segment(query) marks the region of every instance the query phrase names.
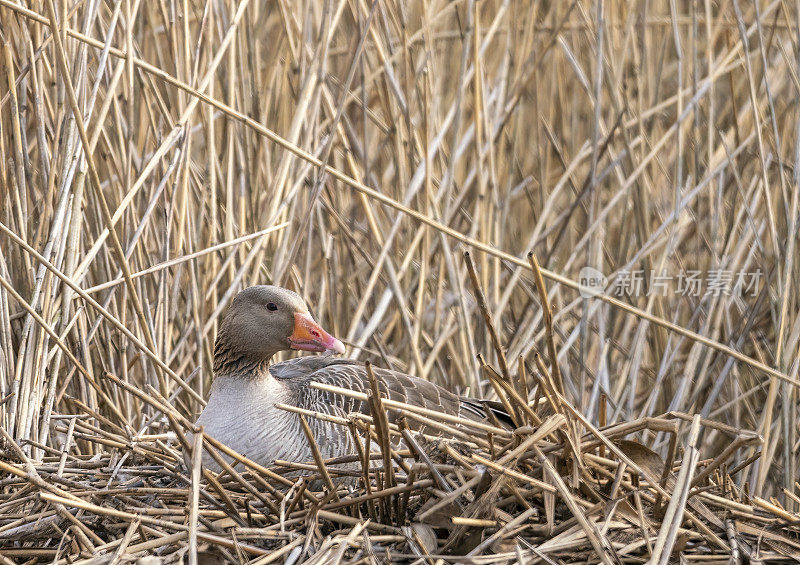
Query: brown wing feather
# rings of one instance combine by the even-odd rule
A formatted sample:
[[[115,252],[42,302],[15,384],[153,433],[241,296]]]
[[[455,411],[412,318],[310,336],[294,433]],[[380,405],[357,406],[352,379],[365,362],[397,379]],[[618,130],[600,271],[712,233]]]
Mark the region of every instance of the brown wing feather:
[[[314,411],[329,412],[335,407],[337,411],[369,413],[368,403],[341,395],[318,390],[308,386],[315,381],[364,393],[369,391],[368,377],[364,365],[356,361],[330,357],[315,356],[294,359],[277,364],[270,368],[271,374],[277,378],[290,381],[295,389],[298,406]],[[373,368],[382,395],[390,399],[478,421],[488,421],[486,412],[481,408],[484,401],[463,398],[431,382],[399,372],[381,368]],[[390,421],[396,421],[396,411],[389,411]]]

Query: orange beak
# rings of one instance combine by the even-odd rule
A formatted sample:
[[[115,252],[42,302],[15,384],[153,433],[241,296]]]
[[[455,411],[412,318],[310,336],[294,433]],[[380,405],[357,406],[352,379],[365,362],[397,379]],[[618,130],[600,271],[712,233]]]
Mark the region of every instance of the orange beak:
[[[331,351],[342,354],[346,351],[343,343],[329,334],[319,326],[309,314],[305,313],[295,312],[295,321],[293,333],[288,338],[292,349],[316,352]]]

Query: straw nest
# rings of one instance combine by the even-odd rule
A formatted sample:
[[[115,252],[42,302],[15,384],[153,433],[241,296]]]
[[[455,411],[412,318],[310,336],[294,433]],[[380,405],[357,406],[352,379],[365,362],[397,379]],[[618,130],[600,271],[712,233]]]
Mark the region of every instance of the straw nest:
[[[766,562],[800,558],[799,516],[737,487],[733,479],[753,460],[729,468],[733,453],[760,440],[759,436],[678,412],[596,428],[565,400],[551,374],[535,373],[532,405],[521,401],[520,391],[487,365],[483,365],[514,417],[515,429],[466,421],[373,397],[372,403],[384,403],[377,420],[360,414],[341,421],[364,444],[369,435],[377,449],[354,456],[365,472],[338,472],[335,461],[280,462],[267,470],[201,435],[183,450],[198,455],[203,447],[221,462],[223,453],[235,458],[220,475],[193,465],[200,458],[190,457],[188,472],[181,454],[184,423],[155,390],[135,394],[165,414],[135,436],[116,426],[98,427],[81,417],[62,418],[55,428],[70,441],[92,442],[98,448],[96,457],[79,457],[49,448],[42,462],[32,463],[7,436],[0,467],[7,475],[0,484],[0,545],[3,562],[120,563],[155,556],[166,562],[179,562],[188,556],[229,562],[344,563],[408,562],[426,563],[597,562],[668,562],[680,557],[687,562]],[[441,430],[446,438],[415,435],[401,421],[399,427],[386,425],[385,410],[394,410]],[[729,447],[713,459],[699,460],[698,442],[704,430],[713,429],[730,439]],[[666,461],[647,446],[625,437],[645,429],[669,447]],[[679,445],[678,432],[689,425],[686,445]]]

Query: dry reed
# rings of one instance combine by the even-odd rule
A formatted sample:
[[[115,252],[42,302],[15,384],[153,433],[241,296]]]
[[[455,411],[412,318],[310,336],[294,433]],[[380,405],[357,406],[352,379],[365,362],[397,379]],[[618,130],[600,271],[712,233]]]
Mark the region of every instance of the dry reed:
[[[800,309],[798,239],[800,212],[800,7],[791,2],[445,1],[199,2],[0,0],[0,529],[0,561],[123,562],[148,554],[194,562],[213,547],[225,560],[262,563],[405,560],[474,562],[571,561],[764,560],[798,555]],[[267,282],[292,287],[309,299],[318,320],[348,344],[348,356],[399,369],[472,395],[500,400],[516,429],[463,427],[446,417],[370,396],[368,401],[454,438],[446,442],[356,414],[342,421],[360,441],[362,470],[349,490],[322,458],[264,468],[240,458],[221,475],[183,467],[181,451],[196,455],[203,446],[186,435],[209,390],[215,329],[231,298],[242,286]],[[586,272],[606,275],[607,293],[577,292]],[[234,455],[210,439],[203,444],[216,459]],[[378,441],[379,453],[362,450],[367,435]],[[298,481],[297,469],[317,476]]]

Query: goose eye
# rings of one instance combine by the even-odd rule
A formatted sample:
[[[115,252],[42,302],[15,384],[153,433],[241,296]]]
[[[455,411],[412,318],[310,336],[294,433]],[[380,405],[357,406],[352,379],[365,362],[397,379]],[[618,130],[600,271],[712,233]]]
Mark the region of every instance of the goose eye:
[[[272,311],[276,311],[278,308],[278,307],[275,303],[271,302],[268,302],[266,306],[268,310]]]

